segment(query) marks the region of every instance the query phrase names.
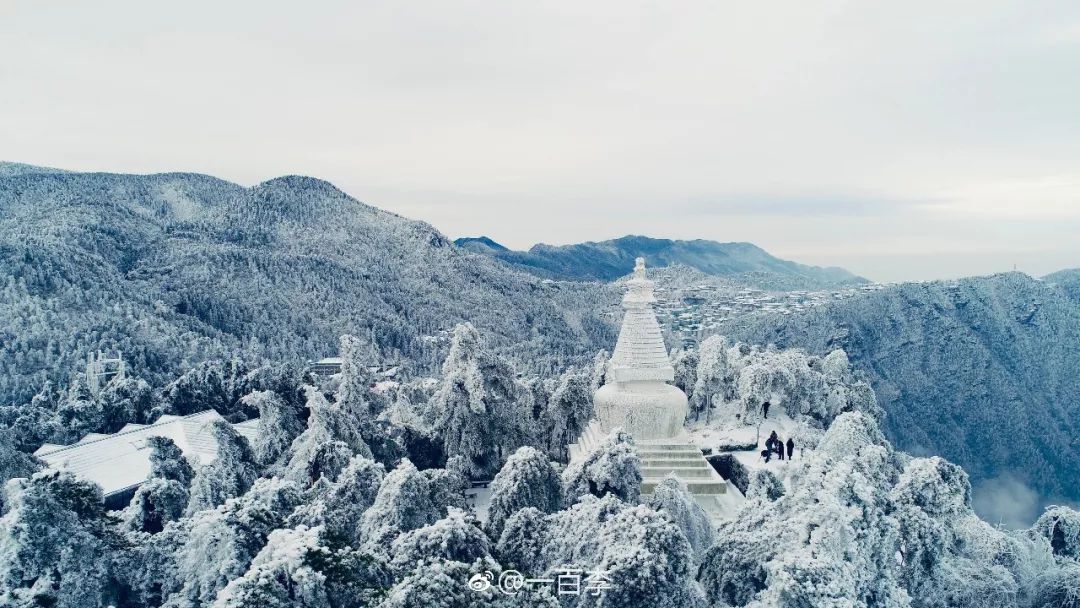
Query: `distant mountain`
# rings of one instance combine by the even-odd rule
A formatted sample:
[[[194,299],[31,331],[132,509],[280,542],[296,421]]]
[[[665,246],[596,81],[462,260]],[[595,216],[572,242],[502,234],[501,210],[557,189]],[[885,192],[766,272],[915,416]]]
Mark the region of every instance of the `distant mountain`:
[[[547,282],[456,247],[433,227],[363,204],[323,180],[294,176],[277,178],[249,188],[200,174],[130,175],[58,172],[5,164],[0,182],[0,403],[25,402],[49,379],[64,385],[92,350],[121,351],[134,374],[155,383],[173,378],[192,365],[214,357],[298,362],[337,353],[339,335],[350,332],[374,340],[385,353],[436,366],[445,347],[445,331],[462,321],[472,321],[493,345],[531,365],[589,357],[615,340],[612,312],[619,299],[612,286]]]
[[[473,238],[468,237],[456,239],[453,243],[458,247],[479,253],[492,254],[512,251],[511,250],[487,237],[482,236]]]
[[[44,174],[55,173],[68,173],[65,170],[47,167],[44,167],[20,163],[0,161],[0,178],[7,177],[12,177],[22,175]]]
[[[1080,302],[1080,268],[1076,269],[1069,269],[1063,270],[1044,276],[1043,280],[1049,283],[1057,285],[1064,289],[1068,293],[1071,298]]]
[[[705,240],[680,240],[658,239],[641,236],[627,236],[618,239],[561,246],[538,244],[526,252],[510,250],[487,237],[456,239],[455,245],[488,255],[539,276],[562,279],[611,281],[627,274],[633,269],[635,257],[644,257],[648,265],[657,268],[681,263],[710,275],[736,277],[749,284],[757,284],[767,288],[812,289],[866,283],[865,279],[840,268],[809,266],[777,258],[751,243],[723,243]]]
[[[918,454],[937,453],[965,467],[975,483],[1004,475],[1018,477],[1046,496],[1080,500],[1080,354],[1080,302],[1061,285],[1015,273],[950,281],[900,284],[791,315],[759,314],[725,322],[720,332],[740,341],[802,347],[819,354],[843,346],[856,366],[869,371],[879,400],[887,412],[886,431],[899,448]]]

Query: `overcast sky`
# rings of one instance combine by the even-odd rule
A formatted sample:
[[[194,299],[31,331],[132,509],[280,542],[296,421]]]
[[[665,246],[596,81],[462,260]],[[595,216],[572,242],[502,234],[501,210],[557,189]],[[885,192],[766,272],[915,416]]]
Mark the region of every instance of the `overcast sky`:
[[[493,0],[486,2],[80,2],[0,0],[0,159],[77,169],[125,172],[199,171],[250,185],[281,174],[302,173],[327,179],[365,202],[431,223],[451,237],[484,234],[515,248],[644,234],[659,237],[751,241],[780,256],[814,264],[839,265],[878,280],[926,279],[1018,269],[1037,275],[1080,263],[1080,1],[704,2],[553,2]]]

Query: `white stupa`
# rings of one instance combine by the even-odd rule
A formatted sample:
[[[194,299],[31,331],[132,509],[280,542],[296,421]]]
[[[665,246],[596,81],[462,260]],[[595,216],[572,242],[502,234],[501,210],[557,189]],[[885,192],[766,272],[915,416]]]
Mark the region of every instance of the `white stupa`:
[[[638,258],[623,301],[625,313],[616,347],[606,370],[605,384],[594,393],[594,418],[576,443],[570,446],[571,460],[583,458],[613,430],[619,428],[633,436],[642,464],[642,493],[648,495],[670,473],[685,483],[699,504],[717,520],[731,513],[744,498],[716,472],[686,435],[683,424],[687,411],[687,397],[683,391],[667,382],[673,381],[674,373],[652,305],[655,301],[652,282],[645,277],[644,258]]]
[[[605,430],[621,427],[638,441],[673,438],[683,435],[683,424],[687,411],[687,397],[683,391],[667,382],[674,380],[674,373],[652,305],[655,301],[653,294],[653,283],[645,277],[644,258],[637,258],[633,276],[628,282],[628,289],[623,299],[624,317],[617,343],[606,373],[606,383],[594,395],[594,414]]]

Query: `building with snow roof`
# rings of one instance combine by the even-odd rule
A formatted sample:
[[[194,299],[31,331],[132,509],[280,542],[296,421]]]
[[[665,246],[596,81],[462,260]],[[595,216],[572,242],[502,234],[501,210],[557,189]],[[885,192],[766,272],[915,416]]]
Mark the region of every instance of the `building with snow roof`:
[[[107,508],[118,508],[126,505],[138,487],[146,480],[151,468],[149,458],[151,451],[147,440],[154,436],[168,437],[194,465],[210,463],[217,457],[217,445],[210,426],[223,417],[215,411],[209,410],[186,416],[164,415],[149,425],[129,424],[116,433],[108,434],[91,433],[72,445],[44,444],[33,454],[51,469],[69,471],[81,479],[97,483],[102,488]],[[237,432],[251,441],[257,436],[257,418],[233,425]]]

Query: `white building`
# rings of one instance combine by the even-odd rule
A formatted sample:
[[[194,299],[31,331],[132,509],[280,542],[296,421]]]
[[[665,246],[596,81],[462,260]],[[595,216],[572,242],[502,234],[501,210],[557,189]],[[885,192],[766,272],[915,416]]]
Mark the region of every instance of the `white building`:
[[[743,498],[738,489],[726,482],[712,467],[686,434],[683,425],[687,411],[687,398],[684,392],[667,382],[673,381],[674,373],[652,305],[655,301],[652,282],[645,277],[644,258],[638,258],[634,272],[623,300],[624,316],[615,350],[608,365],[605,384],[594,394],[594,419],[576,443],[570,447],[571,458],[576,460],[584,457],[614,429],[620,428],[634,437],[637,452],[642,460],[643,494],[649,494],[670,473],[685,483],[699,504],[716,520],[731,513]]]
[[[128,424],[115,434],[91,433],[72,445],[43,444],[34,454],[51,469],[69,471],[82,479],[94,482],[102,487],[108,508],[118,508],[126,505],[135,491],[146,479],[150,471],[150,449],[146,440],[154,435],[171,438],[193,465],[210,463],[217,457],[217,446],[211,427],[213,422],[222,418],[216,411],[210,410],[182,417],[164,415],[150,425]],[[233,425],[236,430],[250,441],[256,438],[258,419]]]

